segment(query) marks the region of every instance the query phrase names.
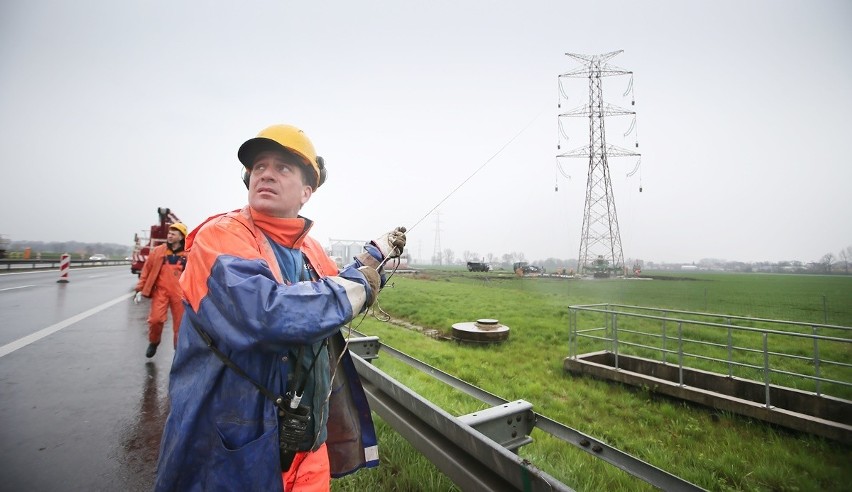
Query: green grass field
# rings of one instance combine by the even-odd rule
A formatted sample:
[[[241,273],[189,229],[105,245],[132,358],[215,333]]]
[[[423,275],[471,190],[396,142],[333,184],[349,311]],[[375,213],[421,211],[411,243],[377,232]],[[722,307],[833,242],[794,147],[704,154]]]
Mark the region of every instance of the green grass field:
[[[561,362],[568,354],[568,305],[611,303],[852,326],[852,277],[690,273],[684,276],[652,281],[519,278],[509,274],[425,271],[414,277],[393,276],[379,298],[379,307],[394,319],[449,334],[453,323],[493,317],[512,329],[508,342],[491,346],[474,346],[439,340],[371,317],[354,323],[359,331],[380,337],[382,342],[510,401],[521,398],[534,404],[534,411],[590,435],[708,490],[847,490],[852,480],[852,451],[844,445],[733,415],[657,397],[650,392],[564,373]],[[381,467],[333,482],[333,490],[457,490],[455,486],[388,426],[379,421]],[[537,430],[531,435],[536,441],[518,450],[520,455],[576,490],[651,490],[651,486]],[[487,407],[382,354],[373,364],[455,416]],[[843,362],[852,363],[852,353],[836,354]]]

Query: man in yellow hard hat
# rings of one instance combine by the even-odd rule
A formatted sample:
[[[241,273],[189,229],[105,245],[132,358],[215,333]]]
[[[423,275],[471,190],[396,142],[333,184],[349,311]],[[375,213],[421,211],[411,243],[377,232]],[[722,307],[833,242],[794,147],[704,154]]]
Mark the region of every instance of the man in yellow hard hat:
[[[273,125],[243,144],[238,151],[249,200],[244,209],[212,217],[188,236],[189,261],[180,282],[188,306],[170,376],[170,411],[162,438],[154,490],[264,490],[329,491],[331,476],[337,477],[379,464],[377,441],[365,395],[339,329],[373,303],[383,283],[383,260],[401,255],[405,242],[405,228],[398,228],[368,243],[351,264],[339,269],[320,244],[308,235],[313,223],[299,212],[326,179],[325,163],[303,131],[290,125]]]
[[[179,279],[186,265],[185,239],[187,235],[187,227],[180,222],[169,225],[166,243],[157,246],[152,250],[144,264],[136,288],[134,302],[138,304],[143,296],[152,298],[148,319],[148,337],[149,343],[146,353],[146,358],[152,358],[156,353],[168,313],[171,309],[173,330],[173,346],[177,346],[178,334],[184,311]]]

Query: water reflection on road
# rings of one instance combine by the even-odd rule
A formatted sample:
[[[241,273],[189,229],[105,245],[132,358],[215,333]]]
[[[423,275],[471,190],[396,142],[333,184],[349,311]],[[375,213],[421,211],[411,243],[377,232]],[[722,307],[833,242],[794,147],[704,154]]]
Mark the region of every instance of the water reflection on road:
[[[120,434],[122,456],[116,457],[123,466],[122,475],[126,477],[128,490],[150,490],[153,483],[162,430],[169,410],[167,387],[168,370],[158,369],[155,362],[149,361],[144,364],[146,374],[138,402],[137,420],[128,423]],[[160,371],[164,373],[163,377],[158,377]]]

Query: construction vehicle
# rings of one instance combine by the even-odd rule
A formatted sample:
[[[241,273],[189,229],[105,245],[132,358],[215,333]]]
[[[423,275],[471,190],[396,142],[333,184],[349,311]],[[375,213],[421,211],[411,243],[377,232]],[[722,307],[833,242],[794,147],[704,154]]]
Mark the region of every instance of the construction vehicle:
[[[513,270],[517,276],[524,276],[530,274],[541,274],[546,273],[545,267],[540,267],[535,265],[531,265],[526,262],[517,262],[513,264]]]
[[[182,221],[168,208],[160,207],[157,211],[159,219],[158,223],[151,226],[149,231],[143,231],[134,235],[134,246],[131,258],[131,274],[140,274],[147,258],[151,250],[158,245],[166,242],[169,226]]]
[[[491,265],[485,262],[477,262],[467,261],[467,267],[468,271],[473,272],[486,272],[491,271],[492,268]]]
[[[2,259],[6,257],[6,252],[9,246],[10,242],[9,240],[2,235],[0,235],[0,259]]]

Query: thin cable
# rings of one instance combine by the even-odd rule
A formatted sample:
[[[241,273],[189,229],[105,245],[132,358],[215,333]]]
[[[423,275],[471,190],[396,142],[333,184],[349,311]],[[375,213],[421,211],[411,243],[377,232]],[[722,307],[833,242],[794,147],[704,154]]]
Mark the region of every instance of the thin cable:
[[[487,160],[469,176],[447,195],[440,201],[421,218],[410,227],[408,228],[407,232],[411,232],[415,227],[425,219],[445,201],[457,191],[480,171],[507,147],[530,126],[540,116],[543,111],[538,113],[532,120],[507,142],[493,155]]]

